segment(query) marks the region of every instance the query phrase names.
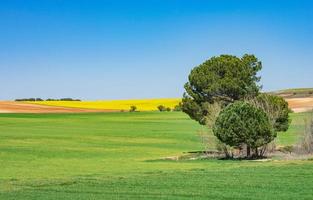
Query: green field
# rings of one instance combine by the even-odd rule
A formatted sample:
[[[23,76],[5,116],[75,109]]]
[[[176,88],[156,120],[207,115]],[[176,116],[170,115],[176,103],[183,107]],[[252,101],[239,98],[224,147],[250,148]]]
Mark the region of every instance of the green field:
[[[184,114],[179,112],[162,113],[158,112],[140,112],[136,113],[104,113],[82,114],[0,114],[0,199],[96,199],[235,199],[313,199],[313,161],[272,161],[268,162],[211,160],[184,161],[162,160],[164,157],[180,155],[187,151],[202,150],[197,134],[205,129],[190,119]],[[303,118],[305,114],[292,114],[293,122],[290,130],[286,133],[279,134],[277,141],[279,145],[289,145],[296,142],[303,127]]]

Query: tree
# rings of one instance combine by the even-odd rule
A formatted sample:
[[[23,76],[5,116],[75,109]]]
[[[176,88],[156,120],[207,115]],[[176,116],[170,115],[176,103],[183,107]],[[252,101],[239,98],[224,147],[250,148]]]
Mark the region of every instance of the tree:
[[[160,112],[166,111],[166,107],[162,105],[160,105],[157,107]]]
[[[133,105],[131,107],[130,105],[130,110],[128,111],[132,112],[135,112],[137,109],[137,107]]]
[[[245,54],[241,59],[235,56],[227,55],[222,55],[217,57],[213,57],[193,69],[192,70],[188,77],[189,81],[184,86],[186,91],[183,97],[182,104],[182,110],[186,113],[193,119],[203,125],[207,123],[207,118],[210,114],[210,104],[217,102],[223,107],[237,100],[241,100],[249,96],[257,96],[260,88],[257,84],[261,78],[257,76],[257,72],[262,68],[261,62],[253,55],[249,55]]]
[[[276,133],[273,128],[267,115],[262,109],[257,108],[250,104],[242,101],[238,101],[234,103],[229,105],[223,110],[222,110],[217,118],[213,128],[213,132],[216,137],[222,142],[228,145],[236,148],[240,148],[245,144],[247,148],[247,157],[251,157],[250,151],[254,149],[254,156],[259,156],[260,152],[258,151],[258,147],[260,147],[271,142],[276,137]]]
[[[173,108],[173,111],[182,111],[182,103],[181,102]]]
[[[255,106],[256,107],[261,109],[266,112],[270,120],[275,131],[287,131],[289,127],[289,125],[291,121],[289,117],[290,110],[288,106],[288,102],[284,100],[285,99],[279,96],[275,96],[270,94],[263,93],[258,95],[258,96],[254,98],[250,98],[246,99],[247,102]]]
[[[165,107],[164,105],[160,105],[157,107],[160,112],[166,112],[164,111],[170,112],[171,110],[171,108],[169,107]]]

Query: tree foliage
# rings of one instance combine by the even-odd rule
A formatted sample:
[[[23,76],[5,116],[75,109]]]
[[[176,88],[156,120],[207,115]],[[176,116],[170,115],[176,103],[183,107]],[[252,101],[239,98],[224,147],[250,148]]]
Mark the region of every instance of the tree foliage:
[[[160,112],[162,112],[166,111],[166,107],[164,105],[161,105],[157,106],[157,107]]]
[[[260,147],[271,142],[276,136],[276,133],[273,129],[269,119],[266,113],[261,109],[255,107],[248,103],[240,101],[234,103],[229,105],[223,110],[222,110],[217,118],[213,128],[213,132],[216,137],[222,142],[233,147],[240,148],[244,145],[248,146],[247,147],[247,156],[250,156],[250,148],[254,150],[254,155],[258,156],[258,147]]]
[[[166,112],[164,111],[170,112],[171,110],[171,108],[169,107],[165,107],[164,105],[161,105],[157,106],[157,107],[160,112]]]
[[[182,111],[182,103],[181,102],[173,108],[173,111]]]
[[[135,112],[137,109],[137,107],[133,105],[131,107],[130,105],[130,110],[128,111],[132,112]]]
[[[213,57],[193,69],[188,77],[189,81],[185,85],[186,92],[183,97],[182,104],[182,110],[186,113],[193,119],[197,121],[201,124],[206,124],[207,118],[210,114],[210,103],[219,102],[221,106],[225,106],[237,100],[240,100],[248,96],[257,96],[260,88],[257,83],[261,78],[257,76],[257,72],[262,68],[261,62],[253,55],[247,55],[247,54],[240,58],[230,55],[222,55],[217,57]]]
[[[258,108],[259,108],[266,112],[270,120],[275,131],[287,131],[289,127],[289,125],[291,121],[289,117],[290,110],[288,106],[288,102],[284,100],[284,98],[277,96],[276,96],[269,94],[263,93],[256,96],[258,97],[252,98],[248,98],[246,101]]]

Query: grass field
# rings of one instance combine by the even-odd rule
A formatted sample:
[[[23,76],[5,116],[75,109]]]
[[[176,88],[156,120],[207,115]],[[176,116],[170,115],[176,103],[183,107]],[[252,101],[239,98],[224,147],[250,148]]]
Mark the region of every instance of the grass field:
[[[267,162],[243,161],[204,160],[192,161],[165,161],[160,158],[179,155],[186,151],[201,150],[201,146],[197,133],[205,129],[182,113],[176,112],[163,113],[159,112],[146,112],[130,113],[121,113],[44,114],[0,114],[0,199],[113,199],[241,199],[312,199],[313,193],[313,161],[273,161]],[[292,114],[293,124],[287,133],[279,134],[277,141],[279,145],[287,145],[295,143],[299,137],[298,133],[302,131],[304,114]]]
[[[181,102],[181,98],[171,98],[165,99],[149,99],[127,100],[118,100],[96,101],[43,101],[29,102],[32,103],[43,105],[58,106],[75,108],[96,109],[122,110],[128,111],[129,110],[131,106],[136,106],[138,111],[153,111],[158,110],[157,106],[162,105],[168,107],[172,109]]]

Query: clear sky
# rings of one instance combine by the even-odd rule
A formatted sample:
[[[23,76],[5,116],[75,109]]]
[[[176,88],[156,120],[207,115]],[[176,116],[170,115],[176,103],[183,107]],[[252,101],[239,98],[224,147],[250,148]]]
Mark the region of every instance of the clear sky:
[[[68,97],[87,99],[120,99],[139,98],[180,97],[184,91],[183,86],[191,69],[214,55],[229,54],[240,56],[246,53],[254,54],[263,62],[262,81],[264,91],[298,87],[313,87],[313,1],[286,0],[228,1],[217,0],[213,1],[189,0],[151,0],[133,1],[59,0],[0,0],[0,99],[9,99],[29,97],[53,98]]]

